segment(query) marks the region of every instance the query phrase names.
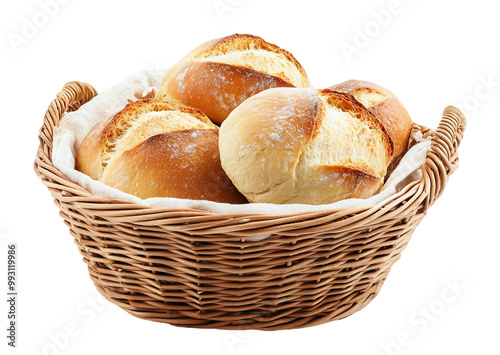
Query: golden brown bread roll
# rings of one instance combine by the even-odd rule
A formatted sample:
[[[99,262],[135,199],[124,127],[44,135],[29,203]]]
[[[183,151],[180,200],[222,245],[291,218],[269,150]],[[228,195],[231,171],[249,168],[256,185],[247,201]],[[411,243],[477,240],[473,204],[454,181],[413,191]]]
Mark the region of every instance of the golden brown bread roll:
[[[367,198],[376,193],[382,185],[386,170],[393,153],[392,141],[381,124],[372,114],[349,95],[326,90],[290,88],[273,88],[260,93],[248,99],[235,109],[221,125],[219,144],[222,166],[239,191],[251,202],[279,203],[325,204],[348,198]]]
[[[166,72],[156,98],[175,102],[200,109],[215,123],[220,124],[228,116],[230,112],[246,99],[266,89],[276,87],[310,87],[310,82],[304,69],[291,53],[256,36],[240,34],[230,36],[210,41],[199,46]]]
[[[377,117],[391,137],[394,145],[394,158],[406,151],[412,127],[412,121],[406,109],[392,92],[385,88],[371,82],[356,80],[351,80],[329,87],[329,89],[338,92],[350,94],[360,103]]]
[[[76,161],[76,169],[105,184],[144,199],[152,197],[169,197],[206,200],[230,203],[246,203],[245,199],[234,187],[221,167],[218,148],[218,128],[201,112],[195,109],[154,99],[143,99],[129,104],[117,114],[98,124],[89,132],[79,148]]]

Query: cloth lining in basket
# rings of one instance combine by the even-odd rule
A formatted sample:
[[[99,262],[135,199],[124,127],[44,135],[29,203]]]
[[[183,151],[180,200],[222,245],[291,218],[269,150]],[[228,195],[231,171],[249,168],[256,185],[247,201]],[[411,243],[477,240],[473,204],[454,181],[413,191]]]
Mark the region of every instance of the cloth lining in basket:
[[[239,205],[219,203],[208,201],[171,198],[157,198],[141,199],[135,196],[122,192],[92,179],[86,175],[75,170],[75,155],[80,144],[88,132],[94,125],[116,113],[124,107],[128,100],[136,100],[146,90],[152,87],[158,87],[163,77],[164,71],[144,71],[133,74],[116,85],[101,93],[85,104],[81,106],[79,110],[65,114],[60,126],[54,128],[54,138],[52,158],[54,166],[74,182],[78,184],[94,195],[106,198],[133,202],[142,205],[164,208],[181,209],[195,209],[224,214],[241,213],[248,213],[286,215],[297,213],[332,210],[354,207],[367,207],[374,206],[399,191],[411,182],[421,179],[422,175],[420,168],[425,162],[427,153],[432,143],[428,140],[423,140],[414,145],[406,154],[379,193],[368,199],[348,199],[329,204],[320,205],[288,204],[281,205],[260,203]],[[412,139],[420,141],[419,131],[417,132]]]

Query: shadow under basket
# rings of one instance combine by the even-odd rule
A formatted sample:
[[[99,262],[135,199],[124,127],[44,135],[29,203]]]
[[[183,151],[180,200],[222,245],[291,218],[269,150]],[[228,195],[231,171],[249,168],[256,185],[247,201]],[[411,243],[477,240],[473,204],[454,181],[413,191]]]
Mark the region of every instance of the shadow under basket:
[[[458,163],[457,149],[463,137],[465,118],[456,107],[447,107],[436,132],[416,124],[425,137],[432,136],[432,143],[422,170],[422,179],[409,184],[400,192],[370,208],[354,208],[287,215],[245,214],[219,214],[189,209],[163,209],[97,197],[71,181],[52,165],[53,131],[65,112],[75,110],[98,94],[92,86],[80,82],[69,82],[48,107],[39,135],[40,143],[35,162],[35,171],[50,191],[77,245],[97,290],[110,301],[136,317],[186,327],[226,329],[251,329],[268,330],[291,329],[316,325],[346,317],[362,309],[377,295],[391,267],[399,258],[414,230],[423,218],[427,210],[442,193],[449,176],[456,170]],[[267,239],[253,242],[251,237],[269,235]]]

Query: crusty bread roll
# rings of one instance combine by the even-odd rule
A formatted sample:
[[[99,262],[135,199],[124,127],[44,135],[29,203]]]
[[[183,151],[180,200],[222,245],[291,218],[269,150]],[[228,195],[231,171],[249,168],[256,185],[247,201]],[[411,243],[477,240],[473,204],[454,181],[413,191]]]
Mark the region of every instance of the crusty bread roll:
[[[392,92],[385,88],[371,82],[356,80],[350,80],[345,82],[329,87],[330,90],[338,92],[350,94],[360,103],[377,117],[391,137],[394,145],[394,157],[397,157],[406,151],[412,127],[412,121],[406,109]]]
[[[379,121],[350,95],[324,90],[292,88],[273,88],[260,93],[248,99],[235,109],[221,125],[219,144],[222,166],[239,191],[251,202],[278,203],[325,204],[348,198],[367,198],[376,193],[382,185],[386,170],[393,153],[392,141]]]
[[[201,112],[195,109],[154,99],[143,99],[129,104],[117,114],[98,124],[89,132],[79,148],[76,161],[76,169],[105,184],[144,199],[152,197],[169,197],[206,200],[230,203],[246,203],[245,199],[234,187],[221,167],[218,148],[218,128]]]
[[[215,123],[220,124],[228,116],[230,112],[246,99],[266,89],[276,87],[310,87],[310,82],[304,69],[291,53],[256,36],[239,34],[210,41],[199,46],[166,72],[156,98],[175,102],[200,109]]]

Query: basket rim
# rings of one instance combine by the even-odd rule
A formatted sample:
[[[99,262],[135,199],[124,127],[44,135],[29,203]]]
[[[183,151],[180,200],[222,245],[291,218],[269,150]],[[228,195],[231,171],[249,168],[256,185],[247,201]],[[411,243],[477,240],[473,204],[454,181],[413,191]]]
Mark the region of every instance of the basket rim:
[[[426,161],[420,169],[422,173],[422,178],[411,183],[399,191],[373,206],[355,207],[319,211],[301,212],[290,214],[242,213],[223,214],[199,209],[174,209],[143,205],[132,202],[106,198],[94,195],[68,178],[52,164],[52,143],[54,127],[59,125],[64,113],[74,111],[97,95],[97,91],[89,84],[76,81],[67,83],[49,106],[44,118],[44,125],[40,128],[39,137],[40,144],[37,151],[35,162],[35,171],[44,184],[51,190],[62,184],[75,195],[92,200],[87,202],[79,202],[75,199],[74,204],[89,210],[121,211],[120,216],[124,215],[124,211],[130,210],[132,215],[137,215],[138,210],[143,210],[149,214],[162,214],[174,212],[178,212],[185,216],[190,213],[208,217],[213,216],[229,218],[252,217],[270,218],[284,221],[298,216],[308,219],[314,219],[333,214],[352,215],[358,215],[367,211],[378,211],[382,206],[389,205],[393,202],[405,199],[416,193],[415,188],[422,191],[423,207],[425,211],[441,195],[448,178],[458,167],[458,158],[457,149],[462,139],[466,124],[465,116],[457,107],[449,106],[444,110],[442,118],[438,128],[434,131],[424,126],[414,123],[413,127],[420,130],[426,136],[431,136],[431,147],[427,153]],[[429,182],[440,180],[440,189],[434,192]]]

